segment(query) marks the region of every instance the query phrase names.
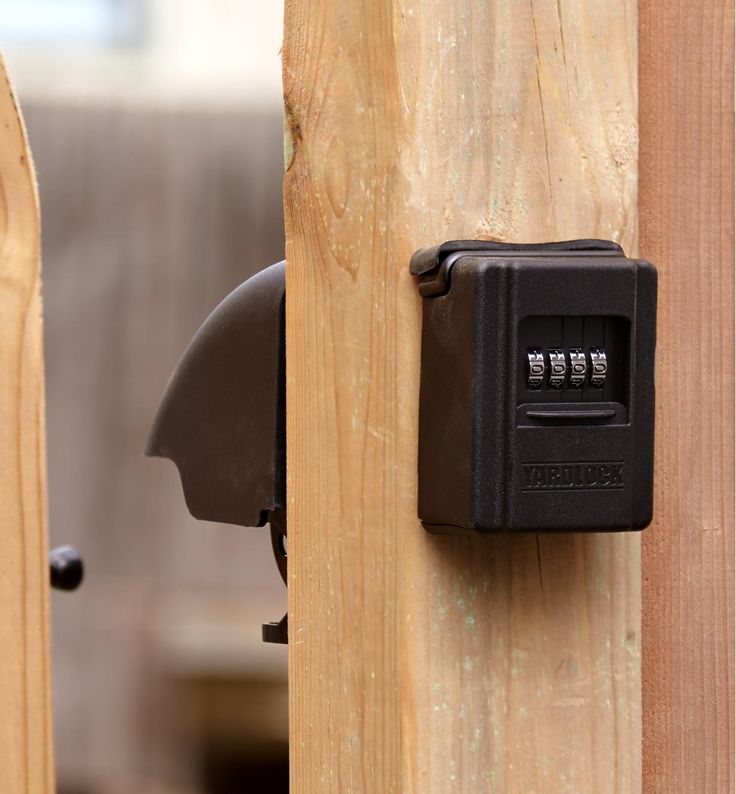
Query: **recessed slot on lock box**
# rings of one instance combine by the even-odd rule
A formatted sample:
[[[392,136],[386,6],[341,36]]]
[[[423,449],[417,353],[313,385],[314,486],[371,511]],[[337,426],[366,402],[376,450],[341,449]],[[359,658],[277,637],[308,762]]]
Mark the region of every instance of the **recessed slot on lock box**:
[[[627,258],[618,244],[596,240],[580,240],[560,243],[520,245],[478,241],[455,241],[416,252],[410,265],[423,297],[423,319],[419,426],[419,517],[431,532],[496,531],[604,531],[641,529],[651,521],[652,511],[656,271],[649,262]]]

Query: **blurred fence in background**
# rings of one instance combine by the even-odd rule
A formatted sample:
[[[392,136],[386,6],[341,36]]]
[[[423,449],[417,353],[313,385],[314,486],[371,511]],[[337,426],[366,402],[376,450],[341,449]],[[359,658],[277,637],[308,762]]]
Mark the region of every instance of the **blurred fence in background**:
[[[281,192],[282,122],[279,111],[193,111],[55,104],[26,101],[24,109],[38,175],[42,204],[51,542],[77,544],[87,564],[87,579],[77,594],[55,594],[52,605],[56,750],[60,794],[116,794],[120,792],[285,791],[287,746],[286,648],[261,644],[260,623],[282,617],[287,597],[274,563],[267,531],[195,522],[186,512],[176,470],[169,462],[141,457],[145,438],[166,381],[193,333],[220,299],[251,273],[283,257]]]
[[[21,100],[38,174],[42,213],[51,542],[78,545],[87,566],[86,581],[76,594],[54,594],[52,603],[55,728],[59,794],[119,794],[287,791],[286,649],[261,643],[261,622],[280,619],[286,608],[286,592],[273,562],[268,531],[195,522],[186,510],[176,470],[170,462],[142,457],[146,436],[167,380],[195,331],[215,305],[247,276],[283,257],[281,186],[283,166],[280,60],[282,4],[279,0],[0,0],[0,42]]]

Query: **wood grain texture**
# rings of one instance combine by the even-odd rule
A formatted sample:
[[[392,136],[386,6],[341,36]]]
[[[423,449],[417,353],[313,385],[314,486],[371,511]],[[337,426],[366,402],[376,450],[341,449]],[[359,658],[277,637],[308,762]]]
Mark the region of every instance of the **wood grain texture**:
[[[478,236],[522,242],[600,236],[620,240],[630,253],[635,249],[637,160],[636,3],[632,0],[534,0],[526,5],[506,0],[287,0],[285,21],[284,82],[286,118],[287,346],[291,781],[294,792],[597,792],[637,792],[641,785],[639,537],[634,535],[458,538],[428,536],[416,519],[417,418],[420,302],[407,265],[413,249],[443,240]]]
[[[20,113],[0,58],[0,473],[0,534],[3,543],[0,558],[0,702],[0,791],[18,793],[53,792],[48,604],[48,570],[46,530],[46,482],[41,304],[40,293],[40,238],[38,206],[34,174]]]
[[[640,4],[640,206],[641,254],[656,262],[659,272],[655,523],[643,536],[643,676],[644,778],[646,792],[734,792],[734,163],[734,6],[732,0],[677,1],[643,0]]]

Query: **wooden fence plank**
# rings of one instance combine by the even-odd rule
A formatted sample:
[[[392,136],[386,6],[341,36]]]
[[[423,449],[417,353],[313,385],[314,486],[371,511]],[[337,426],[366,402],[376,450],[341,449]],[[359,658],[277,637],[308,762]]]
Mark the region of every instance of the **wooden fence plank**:
[[[0,699],[0,792],[53,792],[53,762],[51,740],[49,639],[48,628],[48,572],[46,526],[46,485],[39,223],[37,197],[32,164],[18,107],[0,59],[0,473],[0,535],[3,549],[0,558]]]
[[[597,792],[637,792],[641,785],[639,536],[635,535],[459,538],[428,536],[416,519],[417,416],[420,304],[407,264],[413,249],[446,239],[479,236],[522,242],[597,236],[617,239],[635,252],[637,159],[636,4],[633,0],[533,0],[526,6],[510,0],[286,0],[284,71],[286,115],[287,347],[291,779],[294,792]]]
[[[705,0],[696,4],[681,0],[642,0],[640,4],[640,221],[642,254],[656,262],[660,272],[657,387],[655,523],[643,537],[643,632],[644,779],[646,792],[734,792],[734,99],[734,6],[732,0]]]

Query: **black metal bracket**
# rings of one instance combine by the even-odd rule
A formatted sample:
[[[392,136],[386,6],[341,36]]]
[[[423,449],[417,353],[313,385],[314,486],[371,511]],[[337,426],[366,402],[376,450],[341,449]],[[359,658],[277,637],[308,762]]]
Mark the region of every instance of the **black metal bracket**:
[[[269,514],[270,532],[273,552],[277,567],[284,583],[288,588],[287,571],[287,533],[286,510],[273,511]],[[262,637],[264,642],[288,644],[288,613],[280,621],[265,623],[262,627]]]

